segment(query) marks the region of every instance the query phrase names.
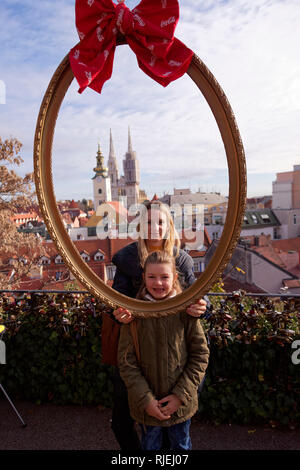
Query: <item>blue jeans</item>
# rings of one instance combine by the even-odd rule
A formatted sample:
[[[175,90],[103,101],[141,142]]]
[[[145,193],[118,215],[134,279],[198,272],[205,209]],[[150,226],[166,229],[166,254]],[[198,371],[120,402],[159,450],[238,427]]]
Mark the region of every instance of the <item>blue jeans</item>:
[[[189,432],[191,421],[190,419],[186,421],[169,427],[153,426],[145,426],[141,425],[142,437],[142,450],[161,450],[162,446],[163,438],[162,433],[164,428],[167,432],[170,445],[170,450],[191,450],[192,447]]]

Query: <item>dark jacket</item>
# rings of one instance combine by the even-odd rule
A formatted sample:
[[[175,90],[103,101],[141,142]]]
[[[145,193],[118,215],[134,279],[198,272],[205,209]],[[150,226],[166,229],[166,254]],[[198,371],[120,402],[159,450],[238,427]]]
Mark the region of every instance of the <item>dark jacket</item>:
[[[142,268],[140,264],[138,252],[138,243],[135,242],[119,250],[113,257],[112,260],[116,267],[116,271],[112,287],[119,292],[132,298],[135,298],[142,283]],[[196,281],[193,270],[193,260],[184,250],[180,249],[178,257],[176,257],[176,267],[182,288],[184,289],[192,285]]]

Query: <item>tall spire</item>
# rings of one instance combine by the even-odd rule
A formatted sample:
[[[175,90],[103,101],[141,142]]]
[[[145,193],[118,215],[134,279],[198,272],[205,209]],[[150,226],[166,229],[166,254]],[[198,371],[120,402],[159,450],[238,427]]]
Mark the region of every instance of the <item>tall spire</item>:
[[[130,128],[128,125],[128,153],[132,153],[133,150],[132,145],[130,130]]]
[[[117,196],[115,192],[116,185],[118,184],[119,176],[117,161],[113,143],[112,132],[110,128],[110,145],[109,149],[108,168],[108,174],[110,178],[112,187],[113,194],[113,198],[117,199]]]
[[[109,155],[109,159],[111,158],[115,159],[116,157],[113,143],[112,132],[110,128],[110,142]]]

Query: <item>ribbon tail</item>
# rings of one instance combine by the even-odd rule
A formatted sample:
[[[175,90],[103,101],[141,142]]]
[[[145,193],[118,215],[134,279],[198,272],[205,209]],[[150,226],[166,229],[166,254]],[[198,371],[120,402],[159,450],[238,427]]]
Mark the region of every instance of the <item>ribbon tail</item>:
[[[115,48],[115,44],[112,45],[110,49],[100,53],[96,57],[90,58],[88,53],[79,44],[72,49],[69,54],[69,60],[74,75],[79,85],[79,89],[78,91],[80,94],[88,87],[99,93],[101,93],[104,83],[111,78],[113,67]]]
[[[108,81],[111,78],[113,70],[114,57],[115,53],[115,47],[110,53],[108,56],[103,68],[101,72],[98,73],[97,78],[93,80],[89,86],[92,89],[99,93],[101,93],[103,86],[107,80]]]

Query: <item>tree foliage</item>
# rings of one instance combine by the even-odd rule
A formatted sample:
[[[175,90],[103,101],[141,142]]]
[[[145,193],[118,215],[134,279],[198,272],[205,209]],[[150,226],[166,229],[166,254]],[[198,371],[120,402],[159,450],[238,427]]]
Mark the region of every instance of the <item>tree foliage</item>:
[[[11,138],[4,140],[0,137],[0,248],[0,289],[7,289],[18,286],[19,281],[30,272],[34,267],[38,265],[40,257],[45,251],[36,235],[30,234],[20,233],[12,219],[13,215],[19,212],[29,210],[35,202],[35,193],[33,187],[33,174],[29,173],[22,177],[16,173],[15,168],[20,166],[24,162],[20,154],[22,145],[17,139]]]

